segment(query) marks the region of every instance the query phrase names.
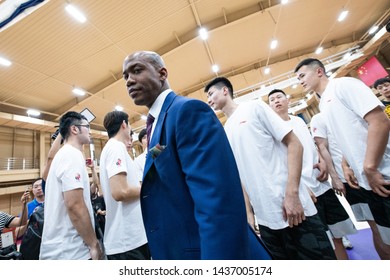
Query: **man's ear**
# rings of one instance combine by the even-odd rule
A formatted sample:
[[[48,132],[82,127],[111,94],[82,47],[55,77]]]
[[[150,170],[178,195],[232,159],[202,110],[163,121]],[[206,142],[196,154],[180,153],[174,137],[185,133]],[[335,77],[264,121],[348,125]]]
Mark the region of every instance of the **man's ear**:
[[[166,68],[164,67],[162,67],[159,71],[160,76],[160,80],[162,81],[166,80],[168,76],[168,72]]]
[[[323,72],[325,71],[320,67],[318,67],[316,71],[317,72],[317,76],[322,77],[323,75],[327,75]]]
[[[74,134],[76,135],[82,132],[81,131],[76,125],[71,125],[69,129],[70,129],[70,134]]]

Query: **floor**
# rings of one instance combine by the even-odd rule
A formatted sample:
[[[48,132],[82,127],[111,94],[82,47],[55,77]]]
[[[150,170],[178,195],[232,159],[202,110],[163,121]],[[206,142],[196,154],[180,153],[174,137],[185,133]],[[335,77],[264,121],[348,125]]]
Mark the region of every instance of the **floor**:
[[[371,230],[367,222],[357,222],[350,207],[350,206],[344,197],[337,196],[350,216],[355,226],[358,230],[358,234],[349,235],[348,238],[351,242],[353,244],[353,248],[347,251],[350,260],[380,260],[380,259],[374,247],[373,243]]]
[[[380,259],[375,249],[373,244],[371,231],[370,227],[365,229],[360,229],[357,234],[349,235],[348,238],[351,242],[353,246],[353,248],[348,250],[346,250],[350,260],[380,260]]]

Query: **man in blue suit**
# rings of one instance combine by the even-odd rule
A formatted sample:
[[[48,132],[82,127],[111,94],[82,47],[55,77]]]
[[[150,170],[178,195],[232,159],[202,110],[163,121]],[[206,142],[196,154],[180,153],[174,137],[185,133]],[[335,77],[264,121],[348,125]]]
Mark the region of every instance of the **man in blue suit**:
[[[136,105],[149,107],[149,114],[154,118],[145,166],[141,194],[141,207],[152,259],[271,259],[268,251],[248,225],[242,188],[233,154],[222,126],[215,114],[205,102],[178,96],[171,90],[167,79],[168,72],[161,57],[154,52],[143,51],[130,54],[123,62],[123,74],[128,92]]]

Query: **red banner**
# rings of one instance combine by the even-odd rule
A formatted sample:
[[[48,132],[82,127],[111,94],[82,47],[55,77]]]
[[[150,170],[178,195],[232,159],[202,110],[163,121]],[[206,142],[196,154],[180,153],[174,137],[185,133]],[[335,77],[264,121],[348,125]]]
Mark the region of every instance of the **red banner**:
[[[368,61],[363,64],[357,69],[357,73],[360,79],[368,86],[372,86],[377,79],[382,78],[388,76],[388,73],[375,56],[372,56]]]

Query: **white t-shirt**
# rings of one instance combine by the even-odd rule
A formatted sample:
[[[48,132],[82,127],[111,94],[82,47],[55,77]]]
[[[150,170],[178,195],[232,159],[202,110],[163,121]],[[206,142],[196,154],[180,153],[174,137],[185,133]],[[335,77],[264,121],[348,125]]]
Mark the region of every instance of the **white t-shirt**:
[[[94,226],[93,210],[91,203],[89,177],[85,163],[85,159],[81,151],[69,144],[65,144],[58,152],[53,159],[47,179],[45,193],[45,204],[44,209],[45,223],[43,228],[41,248],[40,249],[40,259],[69,260],[86,260],[91,258],[89,249],[73,225],[69,217],[64,200],[64,192],[76,189],[83,189],[83,197],[88,210],[92,225]]]
[[[336,172],[338,176],[342,182],[346,182],[343,172],[342,167],[342,154],[335,141],[333,136],[327,128],[324,120],[320,112],[312,117],[311,121],[311,125],[310,125],[313,138],[316,137],[320,138],[327,139],[328,143],[328,150],[331,156]]]
[[[266,104],[262,101],[242,102],[225,124],[225,129],[237,163],[241,180],[244,185],[249,197],[255,213],[258,223],[273,229],[280,229],[285,228],[289,225],[283,218],[283,210],[282,205],[285,194],[285,190],[287,183],[287,147],[280,141],[293,129],[285,122]],[[299,188],[299,196],[306,216],[311,216],[317,213],[317,211],[306,188],[301,184]]]
[[[302,144],[304,149],[303,153],[302,172],[301,179],[301,183],[310,188],[316,197],[321,195],[332,188],[328,181],[321,182],[316,178],[321,172],[317,169],[313,169],[313,165],[319,162],[318,152],[315,145],[311,135],[309,129],[304,121],[300,117],[294,116],[290,116],[290,120],[286,121],[292,126],[294,132]]]
[[[145,151],[141,154],[135,158],[134,162],[137,172],[137,176],[140,182],[143,180],[143,175],[145,163],[146,161],[147,149],[145,149]]]
[[[363,82],[354,78],[344,77],[330,80],[321,97],[320,104],[320,109],[326,122],[328,128],[334,137],[335,140],[350,166],[352,168],[360,186],[368,190],[371,190],[364,172],[363,166],[366,151],[368,130],[368,125],[363,117],[378,106],[383,107],[383,105],[368,87]],[[379,172],[383,175],[385,179],[390,179],[390,138],[389,140],[383,158],[378,168]]]
[[[104,236],[104,244],[107,255],[111,255],[126,252],[141,246],[147,243],[146,233],[145,232],[139,200],[128,202],[119,202],[114,199],[111,194],[111,190],[109,184],[109,178],[123,172],[127,174],[127,180],[130,185],[140,185],[138,180],[134,164],[127,151],[124,143],[111,138],[103,148],[100,159],[100,179],[106,206],[106,220]]]

